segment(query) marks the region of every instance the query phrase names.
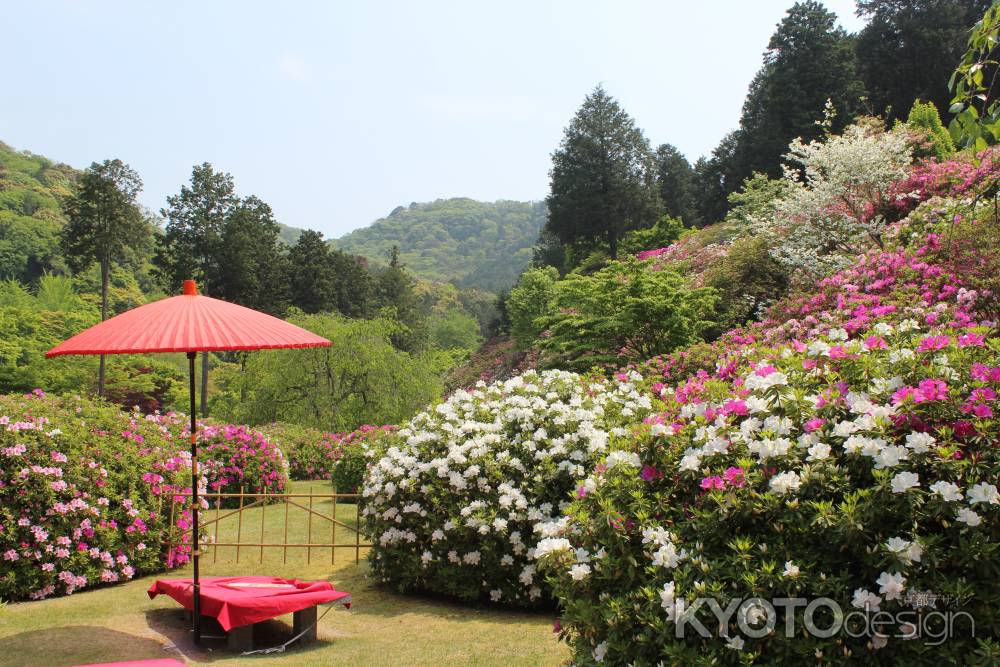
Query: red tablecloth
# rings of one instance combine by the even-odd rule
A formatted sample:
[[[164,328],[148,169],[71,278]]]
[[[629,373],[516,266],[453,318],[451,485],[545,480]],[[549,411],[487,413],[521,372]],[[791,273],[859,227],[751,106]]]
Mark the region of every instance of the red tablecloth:
[[[201,593],[201,611],[203,615],[216,618],[224,630],[255,623],[324,603],[339,602],[349,607],[351,598],[349,593],[335,590],[329,582],[304,582],[294,579],[259,576],[237,577],[203,577],[199,578]],[[157,580],[148,591],[150,599],[161,593],[171,596],[188,610],[193,610],[193,588],[191,579],[174,579],[170,580]]]

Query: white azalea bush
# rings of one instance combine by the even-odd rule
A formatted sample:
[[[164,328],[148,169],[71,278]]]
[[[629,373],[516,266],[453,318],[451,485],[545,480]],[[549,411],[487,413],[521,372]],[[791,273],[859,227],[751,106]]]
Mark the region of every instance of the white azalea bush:
[[[796,341],[772,348],[750,342],[734,352],[742,361],[713,375],[703,372],[674,387],[656,388],[667,406],[639,435],[614,438],[607,462],[582,480],[568,516],[541,529],[550,539],[538,559],[563,608],[561,635],[573,645],[575,664],[996,664],[1000,601],[1000,425],[995,418],[1000,382],[1000,342],[986,326],[934,327],[903,318],[893,323],[879,322],[853,334],[839,328],[804,344]],[[749,598],[806,600],[791,609],[776,606],[775,628],[767,633],[764,607],[740,606]],[[806,602],[828,597],[843,610],[839,622],[825,606],[806,612]],[[821,630],[845,624],[828,637],[806,631],[806,615]],[[699,597],[717,600],[724,622],[716,615]],[[702,637],[693,622],[698,619],[710,636]],[[633,465],[612,465],[627,456]]]
[[[460,391],[380,441],[380,449],[367,468],[363,489],[365,528],[373,543],[369,558],[374,575],[402,591],[431,591],[469,600],[484,600],[521,606],[539,605],[550,599],[550,592],[536,571],[535,554],[551,543],[551,525],[558,525],[576,485],[607,452],[609,438],[628,434],[630,424],[639,423],[651,413],[652,400],[636,386],[642,379],[637,373],[623,374],[610,381],[590,379],[564,371],[531,372],[488,386],[480,382],[472,392]],[[634,455],[618,452],[608,455],[625,468],[639,462]]]

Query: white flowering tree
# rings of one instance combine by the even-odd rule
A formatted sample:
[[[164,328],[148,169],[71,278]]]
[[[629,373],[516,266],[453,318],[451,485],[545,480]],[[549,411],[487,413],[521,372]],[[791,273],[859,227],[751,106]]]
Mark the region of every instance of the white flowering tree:
[[[637,375],[622,375],[615,381],[592,380],[564,371],[531,372],[487,386],[481,382],[473,392],[459,391],[434,409],[417,416],[399,432],[382,440],[383,446],[368,467],[363,491],[365,528],[374,543],[369,559],[376,576],[402,590],[434,591],[464,599],[479,599],[524,606],[535,604],[548,597],[547,587],[535,573],[535,552],[557,525],[578,484],[606,454],[610,436],[629,433],[623,425],[640,421],[651,411],[651,400],[636,388]]]
[[[770,238],[774,258],[791,271],[802,272],[812,279],[848,266],[856,256],[873,247],[882,247],[887,221],[882,213],[892,201],[891,185],[906,176],[912,160],[912,150],[903,127],[887,132],[878,124],[870,121],[848,126],[842,135],[805,143],[797,139],[790,144],[786,159],[791,165],[784,168],[784,180],[788,186],[773,215],[752,220],[756,230]]]

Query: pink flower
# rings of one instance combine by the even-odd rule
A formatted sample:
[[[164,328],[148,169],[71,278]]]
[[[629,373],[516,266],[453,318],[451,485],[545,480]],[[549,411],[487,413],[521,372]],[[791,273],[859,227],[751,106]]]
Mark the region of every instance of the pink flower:
[[[714,489],[723,490],[725,487],[725,483],[722,477],[718,476],[710,476],[702,479],[700,483],[700,488],[707,490]]]
[[[985,345],[984,337],[980,334],[973,332],[971,332],[958,336],[957,341],[959,347],[963,347],[974,346],[981,347]]]
[[[805,422],[804,427],[806,432],[810,433],[821,428],[825,424],[825,420],[821,418],[815,417]]]
[[[932,379],[925,379],[919,383],[915,398],[917,403],[945,400],[947,399],[947,387],[946,383],[940,380]]]
[[[745,478],[745,472],[743,468],[739,467],[729,467],[724,471],[723,476],[724,479],[728,484],[737,488],[742,488],[746,485]]]
[[[640,476],[644,481],[649,482],[653,481],[662,477],[662,473],[659,472],[656,468],[652,466],[646,465],[641,469]]]
[[[864,341],[865,347],[869,350],[886,349],[888,346],[884,338],[876,335],[868,336]]]
[[[932,351],[942,349],[946,347],[950,344],[950,337],[945,335],[946,336],[929,336],[922,339],[918,347],[918,350],[923,351]]]
[[[908,399],[912,399],[916,400],[917,390],[911,386],[904,386],[895,391],[892,396],[893,405],[899,405]]]

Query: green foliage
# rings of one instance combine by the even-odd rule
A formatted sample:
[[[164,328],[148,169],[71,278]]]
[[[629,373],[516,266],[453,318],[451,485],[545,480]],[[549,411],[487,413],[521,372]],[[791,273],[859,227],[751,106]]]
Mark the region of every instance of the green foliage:
[[[656,180],[657,169],[650,145],[633,120],[599,85],[584,101],[566,129],[560,146],[553,155],[550,176],[550,193],[546,200],[550,212],[544,228],[564,244],[577,244],[588,249],[602,243],[607,243],[611,259],[617,258],[619,244],[626,231],[654,225],[662,209]]]
[[[478,322],[459,308],[450,308],[442,313],[435,314],[428,318],[428,328],[431,343],[439,349],[452,349],[471,350],[475,348],[480,341],[479,332],[480,328]]]
[[[550,364],[586,370],[594,365],[644,360],[696,341],[710,327],[716,298],[714,290],[709,288],[690,288],[680,274],[670,270],[650,270],[647,264],[631,259],[614,263],[590,276],[571,275],[555,284],[549,314],[537,320],[544,329],[539,345]]]
[[[278,316],[285,313],[287,297],[285,285],[285,260],[279,240],[279,227],[273,216],[270,206],[255,196],[250,196],[241,200],[230,212],[223,224],[219,246],[215,260],[224,270],[219,272],[210,288],[211,293],[216,297]]]
[[[631,254],[635,254],[644,250],[666,247],[678,239],[685,230],[685,224],[681,219],[676,217],[664,216],[651,227],[635,230],[627,233],[622,242],[622,251]]]
[[[530,346],[543,329],[537,322],[538,318],[550,312],[551,303],[554,293],[554,287],[559,277],[557,270],[553,266],[529,270],[522,274],[518,282],[507,295],[504,302],[506,311],[510,322],[510,333],[522,348]]]
[[[46,272],[62,272],[66,269],[59,247],[60,231],[66,220],[61,204],[72,195],[79,172],[65,165],[52,163],[49,159],[26,152],[17,152],[0,142],[0,279],[15,279],[30,285]]]
[[[968,40],[968,48],[948,82],[953,95],[949,110],[954,116],[949,126],[949,131],[956,145],[961,148],[974,147],[977,152],[1000,141],[1000,102],[993,93],[993,85],[996,79],[997,58],[994,52],[1000,40],[1000,4],[994,2],[983,14],[981,19],[976,23]]]
[[[726,255],[708,267],[702,282],[704,286],[714,288],[719,296],[717,309],[716,326],[707,334],[710,339],[727,331],[759,319],[770,304],[784,295],[788,289],[788,276],[786,270],[772,257],[768,243],[761,237],[745,236],[732,243]]]
[[[942,161],[954,154],[955,146],[951,136],[942,124],[938,111],[932,102],[924,103],[917,99],[910,110],[906,123],[909,129],[922,135],[923,140],[914,152],[915,157],[934,156],[937,160]]]
[[[545,209],[543,204],[506,201],[486,203],[464,198],[454,198],[396,208],[389,216],[331,242],[334,246],[354,255],[361,255],[379,263],[384,262],[394,245],[400,249],[400,259],[414,275],[425,279],[444,282],[453,282],[462,287],[475,287],[490,291],[495,291],[513,284],[519,273],[531,262],[531,249],[545,220]]]
[[[856,48],[859,74],[865,85],[871,112],[885,115],[887,120],[902,119],[916,100],[928,100],[940,110],[948,109],[950,99],[947,82],[954,66],[962,57],[969,29],[991,4],[991,0],[859,0],[857,4],[857,14],[868,22],[858,34]]]
[[[701,225],[701,220],[697,210],[696,175],[692,166],[681,152],[671,144],[663,144],[657,148],[655,154],[660,197],[667,216],[680,219],[686,227],[697,227]]]
[[[276,421],[290,422],[332,431],[348,431],[364,424],[399,423],[440,396],[441,384],[429,355],[412,355],[393,347],[392,337],[402,329],[396,321],[380,318],[369,320],[351,320],[332,314],[307,315],[297,314],[289,320],[332,341],[331,348],[262,351],[247,356],[243,366],[220,369],[216,376],[224,391],[212,406],[216,414],[234,423],[264,424]]]

